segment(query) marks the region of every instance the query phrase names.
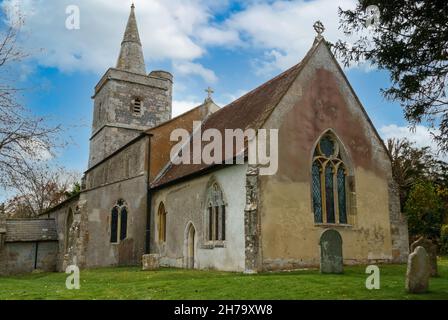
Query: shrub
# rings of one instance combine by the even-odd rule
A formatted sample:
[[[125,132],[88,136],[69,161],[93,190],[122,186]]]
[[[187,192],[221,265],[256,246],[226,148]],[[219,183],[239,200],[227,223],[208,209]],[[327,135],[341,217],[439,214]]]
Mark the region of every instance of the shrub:
[[[448,254],[448,224],[444,225],[443,225],[441,229],[441,243],[440,252],[443,254]]]

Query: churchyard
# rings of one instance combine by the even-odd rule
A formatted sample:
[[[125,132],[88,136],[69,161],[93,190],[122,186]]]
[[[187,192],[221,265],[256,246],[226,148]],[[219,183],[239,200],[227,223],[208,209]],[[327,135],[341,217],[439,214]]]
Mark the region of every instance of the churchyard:
[[[138,268],[109,268],[80,271],[80,290],[67,290],[65,284],[68,275],[63,273],[39,273],[10,277],[0,277],[0,299],[36,300],[41,299],[92,299],[146,299],[166,300],[177,299],[279,299],[294,300],[299,299],[352,300],[375,300],[392,299],[409,300],[448,299],[448,258],[439,258],[439,276],[430,279],[429,292],[422,294],[408,294],[405,289],[406,265],[379,265],[380,273],[380,290],[368,290],[364,284],[369,275],[365,273],[366,266],[344,267],[344,274],[320,274],[319,270],[301,270],[290,272],[266,273],[251,275],[211,271],[163,269],[156,271],[142,271]]]

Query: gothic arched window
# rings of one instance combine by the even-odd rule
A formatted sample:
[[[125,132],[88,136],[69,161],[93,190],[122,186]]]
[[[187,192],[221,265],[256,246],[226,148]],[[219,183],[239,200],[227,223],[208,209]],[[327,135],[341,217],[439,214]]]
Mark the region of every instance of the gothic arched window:
[[[341,156],[341,149],[340,145],[332,134],[328,133],[323,136],[317,145],[314,154],[311,172],[312,174],[312,199],[315,223],[344,224],[348,224],[347,213],[347,169]]]
[[[158,209],[158,234],[159,242],[162,242],[160,243],[166,242],[166,219],[167,213],[163,202],[161,202]]]
[[[217,183],[213,183],[208,191],[208,196],[206,218],[207,224],[206,222],[207,228],[206,232],[207,234],[207,240],[211,242],[218,241],[226,241],[226,206],[224,200],[223,192]]]
[[[124,200],[119,200],[116,205],[112,208],[111,215],[111,225],[110,229],[111,235],[110,239],[111,243],[119,243],[118,239],[121,241],[127,239],[128,210]]]

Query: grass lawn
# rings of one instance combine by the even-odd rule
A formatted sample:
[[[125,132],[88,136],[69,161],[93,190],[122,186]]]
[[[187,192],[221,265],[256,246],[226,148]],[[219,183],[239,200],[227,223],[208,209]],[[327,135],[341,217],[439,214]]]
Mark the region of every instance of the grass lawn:
[[[411,295],[406,293],[404,288],[406,265],[381,265],[381,290],[369,290],[365,289],[365,266],[346,267],[344,275],[322,275],[316,270],[309,270],[289,272],[249,275],[211,271],[201,271],[166,269],[154,272],[144,272],[137,268],[109,268],[81,271],[81,289],[69,291],[65,287],[66,273],[33,274],[11,277],[0,277],[0,299],[53,299],[178,299],[245,299],[383,299],[448,299],[448,258],[439,260],[440,278],[431,278],[429,294]]]

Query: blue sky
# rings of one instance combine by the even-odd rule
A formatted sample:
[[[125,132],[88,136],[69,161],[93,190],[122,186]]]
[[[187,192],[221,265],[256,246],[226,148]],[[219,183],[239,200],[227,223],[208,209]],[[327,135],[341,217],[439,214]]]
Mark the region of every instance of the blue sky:
[[[174,99],[174,114],[179,114],[201,103],[205,97],[204,89],[211,85],[215,89],[214,101],[223,106],[301,60],[312,44],[315,33],[312,27],[314,21],[321,19],[327,29],[324,36],[332,42],[343,36],[338,29],[337,7],[354,7],[354,0],[331,1],[327,0],[299,1],[174,0],[136,0],[136,10],[148,71],[161,69],[169,71],[175,76]],[[119,52],[121,39],[129,13],[130,1],[107,0],[4,0],[1,4],[3,29],[15,15],[11,8],[19,8],[26,17],[20,44],[32,55],[16,69],[20,81],[20,86],[28,89],[22,98],[27,107],[35,114],[44,116],[53,124],[61,123],[66,129],[65,136],[69,142],[68,147],[60,152],[54,161],[71,169],[83,172],[87,165],[90,130],[92,118],[92,95],[94,87],[107,68],[114,66]],[[383,138],[410,136],[400,106],[384,100],[380,93],[380,88],[388,87],[388,73],[361,66],[345,70],[348,78]],[[66,10],[67,5],[77,5],[80,10],[80,30],[65,29]],[[431,145],[426,128],[420,126],[412,137],[420,145]]]

